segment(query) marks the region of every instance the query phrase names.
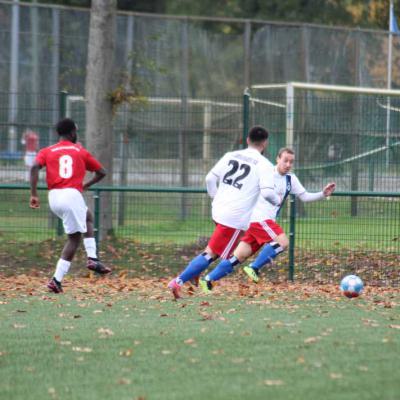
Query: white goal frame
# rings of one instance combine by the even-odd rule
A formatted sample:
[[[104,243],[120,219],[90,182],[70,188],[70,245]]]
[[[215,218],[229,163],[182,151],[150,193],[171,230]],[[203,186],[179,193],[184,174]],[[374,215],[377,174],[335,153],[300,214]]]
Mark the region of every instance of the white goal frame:
[[[386,166],[389,162],[390,126],[390,111],[400,112],[400,109],[390,106],[390,97],[400,97],[400,90],[384,89],[365,87],[321,84],[298,82],[289,82],[284,84],[256,84],[251,86],[251,90],[267,90],[280,89],[285,90],[286,96],[286,104],[274,104],[277,106],[286,108],[286,146],[292,148],[294,144],[294,115],[295,91],[299,89],[305,89],[323,92],[350,93],[355,94],[373,94],[387,96],[387,104],[385,105],[378,103],[379,106],[386,109],[386,127],[385,146],[378,149],[371,150],[368,154],[364,154],[361,156],[367,156],[367,155],[382,151],[386,151]],[[257,102],[262,102],[265,100],[257,99],[256,96],[253,100]],[[394,144],[396,145],[400,144],[400,142]],[[268,104],[273,105],[270,101]],[[352,160],[344,160],[348,161]]]

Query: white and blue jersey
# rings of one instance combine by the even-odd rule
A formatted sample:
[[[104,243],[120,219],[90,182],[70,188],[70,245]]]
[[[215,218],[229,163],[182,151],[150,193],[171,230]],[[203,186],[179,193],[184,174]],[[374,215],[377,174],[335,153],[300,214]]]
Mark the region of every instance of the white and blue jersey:
[[[306,192],[306,190],[300,182],[296,175],[293,173],[282,175],[278,172],[275,166],[273,174],[273,183],[275,192],[278,194],[280,198],[284,200],[289,194],[293,194],[299,196]],[[274,206],[260,195],[254,208],[249,222],[261,222],[267,220],[276,220],[284,201],[279,205]]]

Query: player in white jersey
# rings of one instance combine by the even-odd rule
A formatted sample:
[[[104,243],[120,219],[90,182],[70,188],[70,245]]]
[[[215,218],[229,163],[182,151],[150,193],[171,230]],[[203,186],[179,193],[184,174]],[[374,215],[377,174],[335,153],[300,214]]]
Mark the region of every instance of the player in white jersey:
[[[205,292],[212,290],[212,282],[218,280],[232,272],[234,267],[243,262],[249,257],[265,245],[254,262],[244,269],[254,282],[259,282],[259,269],[268,263],[287,248],[289,241],[282,228],[276,223],[276,219],[288,195],[293,194],[304,202],[316,201],[322,199],[331,195],[335,189],[335,183],[329,183],[321,192],[315,193],[308,193],[294,173],[290,172],[293,165],[295,156],[294,151],[288,148],[283,148],[278,152],[277,161],[269,186],[273,188],[275,196],[269,196],[268,201],[260,195],[250,217],[250,227],[245,233],[230,259],[224,260],[212,271],[200,283]]]
[[[248,227],[252,210],[256,203],[261,192],[265,197],[274,196],[273,190],[268,187],[273,171],[273,166],[262,154],[267,146],[268,132],[263,127],[255,126],[249,132],[247,139],[248,148],[241,150],[226,153],[217,163],[206,176],[207,191],[212,200],[212,217],[216,226],[205,250],[191,261],[180,275],[169,282],[168,286],[176,299],[180,297],[180,289],[185,282],[197,278],[214,261],[219,257],[226,259],[230,257],[239,240],[240,236]]]

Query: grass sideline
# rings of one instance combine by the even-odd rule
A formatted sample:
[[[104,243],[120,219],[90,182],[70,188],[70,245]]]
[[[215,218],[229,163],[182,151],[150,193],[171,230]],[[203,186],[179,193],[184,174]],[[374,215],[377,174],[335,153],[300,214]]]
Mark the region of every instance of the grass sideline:
[[[67,277],[64,296],[51,295],[44,290],[45,278],[22,275],[0,277],[0,398],[11,400],[24,399],[128,399],[266,399],[397,399],[400,388],[398,377],[400,341],[399,289],[366,288],[362,298],[350,300],[341,296],[336,286],[326,285],[272,284],[248,285],[239,278],[225,280],[210,297],[185,289],[185,299],[174,303],[165,289],[167,281],[160,278],[130,279],[122,271],[119,276],[99,279]]]

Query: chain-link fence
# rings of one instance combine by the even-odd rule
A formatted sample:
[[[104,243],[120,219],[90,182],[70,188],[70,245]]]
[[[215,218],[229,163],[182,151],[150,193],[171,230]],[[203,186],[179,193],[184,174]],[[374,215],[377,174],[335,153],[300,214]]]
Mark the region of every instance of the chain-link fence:
[[[285,280],[289,277],[299,281],[312,281],[317,283],[338,282],[340,277],[348,273],[359,273],[368,285],[391,285],[396,286],[400,284],[400,226],[399,222],[400,206],[400,193],[361,193],[357,195],[358,212],[356,216],[352,215],[352,199],[356,195],[344,192],[335,194],[331,199],[306,205],[301,214],[296,212],[293,201],[285,207],[278,221],[290,238],[289,249],[263,270],[267,278],[273,281]],[[96,216],[101,212],[101,198],[107,191],[112,193],[111,206],[105,211],[113,216],[113,237],[105,238],[100,244],[100,257],[118,271],[127,270],[134,274],[172,274],[181,270],[192,257],[203,249],[213,229],[213,224],[210,218],[210,201],[203,189],[180,189],[120,188],[98,188],[85,195]],[[18,189],[14,186],[6,187],[2,184],[0,204],[0,228],[2,232],[0,246],[0,268],[10,268],[10,263],[30,268],[47,266],[51,269],[64,241],[57,222],[48,209],[45,190],[39,192],[43,206],[38,210],[30,210],[28,206],[28,189]],[[96,218],[96,232],[99,232],[99,218]],[[186,212],[182,214],[182,204],[183,198]],[[93,203],[93,194],[100,200]]]
[[[243,87],[258,83],[276,83],[295,81],[377,87],[387,87],[387,72],[388,32],[375,30],[351,29],[302,24],[295,24],[237,19],[210,19],[197,17],[178,17],[132,13],[119,13],[117,19],[117,28],[115,73],[116,79],[124,72],[133,73],[146,89],[146,95],[198,97],[239,95]],[[56,93],[61,90],[83,94],[85,82],[90,11],[56,6],[32,4],[12,4],[0,0],[0,91],[38,93]],[[398,60],[400,56],[400,37],[393,36],[393,88],[400,85],[400,72]],[[16,105],[10,98],[10,107]]]
[[[120,268],[131,268],[132,260],[141,265],[152,259],[152,267],[156,272],[161,264],[170,270],[183,268],[175,258],[186,260],[203,247],[213,228],[210,216],[210,201],[204,191],[204,176],[219,157],[227,151],[239,148],[243,145],[245,131],[253,124],[263,124],[271,131],[267,157],[273,161],[279,148],[291,140],[297,154],[295,169],[306,189],[317,192],[329,181],[337,182],[339,194],[326,201],[310,204],[296,203],[296,211],[285,208],[279,221],[291,238],[290,249],[266,272],[269,279],[285,279],[292,274],[296,280],[334,281],[347,272],[360,273],[371,284],[399,284],[400,244],[400,183],[398,146],[399,120],[397,114],[397,97],[391,97],[389,109],[387,99],[371,95],[366,96],[311,93],[306,92],[291,98],[281,94],[249,96],[230,98],[191,99],[179,98],[150,98],[136,107],[124,106],[115,114],[114,147],[114,188],[95,188],[97,202],[89,192],[87,199],[96,216],[105,211],[112,215],[113,237],[120,242],[113,253],[103,253],[108,263]],[[28,186],[20,189],[27,172],[22,159],[3,158],[1,171],[2,195],[0,202],[0,225],[3,243],[14,243],[37,254],[49,252],[41,249],[44,243],[62,233],[60,226],[47,208],[45,191],[41,191],[42,209],[36,213],[28,208]],[[80,140],[85,143],[85,110],[83,96],[63,96],[61,115],[68,114],[81,125]],[[40,146],[52,143],[56,140],[50,123],[53,107],[44,107],[38,114],[43,116],[36,125],[29,124],[29,118],[22,120],[24,127],[40,131]],[[121,257],[117,252],[128,253],[139,246],[147,258]],[[112,198],[107,210],[102,209],[102,198],[105,192],[112,192]],[[37,257],[22,257],[25,265],[34,267]],[[390,120],[390,146],[386,148],[388,115]],[[293,105],[291,119],[287,112],[288,103]],[[101,243],[101,248],[110,248],[105,238]],[[3,136],[3,148],[7,147],[8,138]],[[101,229],[96,217],[97,233]],[[166,253],[170,255],[166,260],[161,257]],[[22,154],[22,145],[18,143],[18,148]]]

